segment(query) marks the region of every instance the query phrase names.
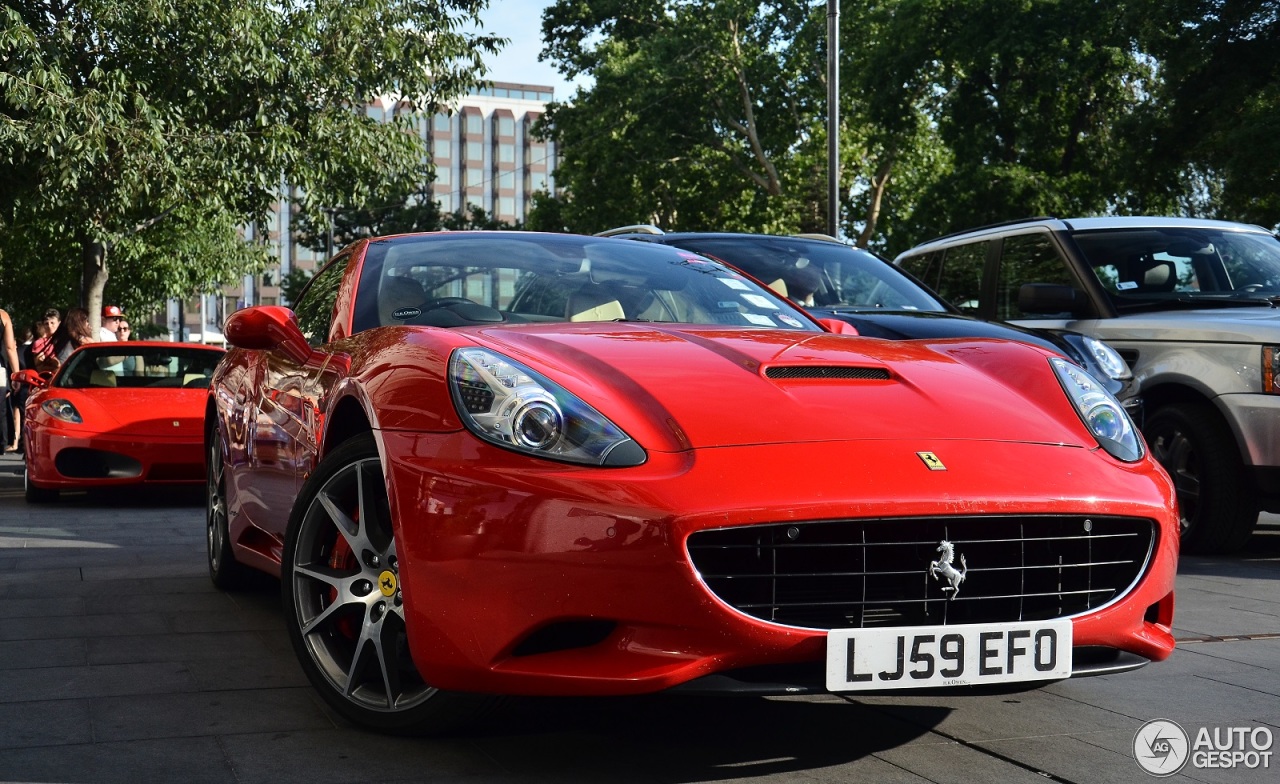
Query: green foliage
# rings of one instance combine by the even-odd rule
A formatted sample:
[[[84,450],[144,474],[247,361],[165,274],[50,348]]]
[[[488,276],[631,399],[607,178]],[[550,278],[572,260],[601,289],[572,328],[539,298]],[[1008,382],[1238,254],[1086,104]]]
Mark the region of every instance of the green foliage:
[[[297,302],[303,290],[313,276],[312,272],[295,267],[291,269],[283,278],[280,283],[281,292],[285,302],[289,304]]]
[[[125,3],[114,0],[10,0],[0,17],[0,246],[6,295],[30,313],[53,301],[82,302],[96,314],[110,275],[112,301],[156,302],[175,293],[203,291],[265,263],[261,249],[246,245],[236,227],[269,214],[283,181],[297,186],[308,204],[356,204],[404,187],[426,155],[417,135],[406,132],[409,113],[448,101],[477,83],[484,53],[495,51],[501,40],[458,32],[485,4],[484,0],[323,0],[283,4],[265,0],[147,0]],[[365,101],[395,93],[406,119],[383,124],[365,115]],[[25,288],[40,278],[50,281],[45,288]]]
[[[781,231],[814,228],[801,222],[801,214],[821,215],[826,211],[802,204],[814,194],[806,185],[815,172],[805,154],[824,142],[811,133],[822,106],[814,101],[824,91],[812,59],[824,17],[810,3],[731,0],[715,3],[560,0],[544,13],[545,54],[556,60],[567,76],[590,71],[595,86],[549,108],[542,130],[556,140],[562,155],[556,182],[575,196],[560,203],[557,223],[577,231],[596,231],[623,224],[647,222],[671,229],[731,229],[766,228]]]
[[[1280,18],[1273,0],[1129,0],[1075,3],[1017,0],[847,0],[841,4],[841,189],[847,193],[843,231],[888,255],[945,231],[1028,216],[1127,213],[1210,215],[1276,226],[1280,221],[1280,176],[1270,162],[1280,156]],[[825,16],[822,4],[592,0],[560,0],[543,14],[544,52],[568,78],[589,73],[595,85],[548,111],[543,130],[558,141],[564,158],[556,179],[567,190],[560,198],[537,203],[529,221],[585,232],[645,221],[670,229],[825,230]]]

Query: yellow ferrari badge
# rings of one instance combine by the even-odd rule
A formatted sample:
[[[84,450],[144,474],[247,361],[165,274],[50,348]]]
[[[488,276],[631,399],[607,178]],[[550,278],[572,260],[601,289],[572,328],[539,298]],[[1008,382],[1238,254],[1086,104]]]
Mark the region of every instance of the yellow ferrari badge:
[[[948,469],[942,462],[933,452],[925,451],[921,451],[916,453],[929,470],[934,471],[944,471]]]

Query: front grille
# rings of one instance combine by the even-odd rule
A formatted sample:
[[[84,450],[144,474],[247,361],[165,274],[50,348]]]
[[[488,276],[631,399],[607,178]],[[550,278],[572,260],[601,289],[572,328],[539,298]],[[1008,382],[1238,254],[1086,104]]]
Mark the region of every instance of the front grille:
[[[836,366],[774,366],[766,369],[765,374],[767,378],[778,380],[812,379],[867,380],[887,380],[891,376],[886,369],[878,367]]]
[[[778,624],[819,629],[858,628],[1043,620],[1080,614],[1111,602],[1131,588],[1144,571],[1154,545],[1154,523],[1145,519],[1091,516],[992,516],[855,520],[757,525],[701,531],[691,535],[686,543],[691,561],[710,590],[720,599],[745,614]],[[953,569],[966,571],[957,591],[944,591],[950,585],[942,575],[930,576],[930,564],[940,558],[939,546],[945,540],[954,547]]]

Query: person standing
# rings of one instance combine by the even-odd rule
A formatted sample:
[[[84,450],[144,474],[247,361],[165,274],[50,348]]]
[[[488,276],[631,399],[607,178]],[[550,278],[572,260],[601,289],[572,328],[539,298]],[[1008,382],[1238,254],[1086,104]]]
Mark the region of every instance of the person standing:
[[[107,342],[119,339],[118,334],[119,327],[125,316],[123,310],[117,305],[109,305],[102,308],[101,319],[102,325],[99,332],[99,342]]]
[[[68,310],[65,319],[60,324],[53,338],[54,359],[51,368],[40,369],[56,369],[77,348],[85,343],[97,342],[95,335],[91,329],[89,313],[85,308],[76,307]]]
[[[10,391],[10,375],[19,369],[15,333],[12,321],[7,311],[0,309],[0,367],[0,416],[0,443],[3,447],[3,451],[16,451],[18,433],[9,434],[7,432],[12,423]]]
[[[48,308],[40,319],[33,324],[33,330],[35,337],[31,344],[26,350],[26,354],[23,358],[25,367],[40,370],[42,363],[47,363],[54,356],[53,343],[53,336],[57,331],[61,322],[61,314],[56,308]]]

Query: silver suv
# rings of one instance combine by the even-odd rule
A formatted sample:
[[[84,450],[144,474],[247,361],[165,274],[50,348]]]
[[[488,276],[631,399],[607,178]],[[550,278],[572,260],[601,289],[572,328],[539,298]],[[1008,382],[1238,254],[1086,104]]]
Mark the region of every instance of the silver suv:
[[[1262,227],[1221,221],[1147,217],[1060,219],[1041,218],[980,228],[932,240],[900,255],[895,261],[969,314],[1034,326],[1067,328],[1098,337],[1117,349],[1133,369],[1142,389],[1146,412],[1144,432],[1152,452],[1174,478],[1183,524],[1183,549],[1194,552],[1229,552],[1245,545],[1262,510],[1280,512],[1280,239]]]

